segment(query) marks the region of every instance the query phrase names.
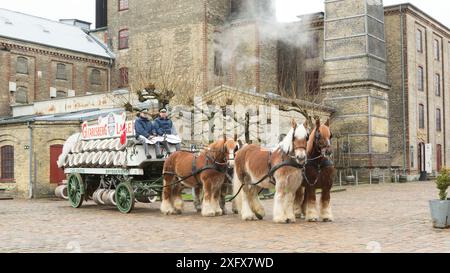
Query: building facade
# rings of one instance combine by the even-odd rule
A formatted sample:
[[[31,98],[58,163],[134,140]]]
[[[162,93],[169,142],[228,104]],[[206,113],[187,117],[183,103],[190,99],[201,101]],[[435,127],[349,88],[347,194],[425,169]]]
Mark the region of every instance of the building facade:
[[[99,40],[85,32],[86,24],[78,25],[77,20],[65,20],[61,22],[57,22],[7,10],[0,9],[0,116],[6,116],[11,115],[11,106],[18,105],[31,105],[35,102],[68,97],[82,96],[88,94],[102,93],[110,90],[110,76],[114,55]]]
[[[206,103],[227,104],[231,101],[248,105],[270,103],[288,106],[292,99],[314,102],[322,107],[306,105],[322,117],[332,113],[336,162],[341,171],[358,170],[360,179],[369,176],[369,172],[389,175],[394,169],[409,179],[424,178],[425,173],[434,174],[450,162],[450,50],[450,29],[410,3],[384,7],[382,0],[324,0],[325,12],[299,16],[299,21],[290,23],[276,23],[274,4],[272,0],[228,0],[180,1],[132,0],[97,0],[97,29],[86,31],[86,23],[77,20],[51,21],[0,9],[0,116],[13,115],[14,120],[0,118],[0,157],[1,167],[0,186],[13,184],[11,170],[28,170],[28,175],[18,173],[21,185],[25,185],[33,176],[29,170],[40,170],[37,179],[47,185],[51,179],[46,163],[65,138],[78,129],[79,120],[67,123],[53,119],[36,121],[32,117],[122,106],[116,103],[124,100],[108,92],[122,87],[132,91],[141,90],[152,82],[169,89],[185,85],[189,96],[200,93]],[[24,158],[29,155],[29,134],[33,127],[33,140],[39,139],[40,157],[28,164]],[[19,18],[39,35],[31,35],[17,23]],[[48,138],[45,126],[65,132]],[[22,186],[17,186],[17,192],[26,192]]]
[[[449,65],[449,29],[413,5],[407,4],[385,7],[382,1],[354,0],[325,1],[325,12],[300,16],[298,22],[288,23],[274,22],[274,1],[226,0],[183,2],[166,5],[160,1],[98,0],[100,36],[105,38],[117,56],[116,71],[120,83],[128,83],[133,78],[143,78],[139,66],[157,73],[166,59],[165,50],[176,60],[173,70],[199,80],[201,93],[223,84],[258,93],[277,93],[285,96],[322,102],[336,109],[333,129],[343,138],[337,151],[345,164],[358,168],[375,169],[396,169],[416,179],[430,164],[433,173],[446,165],[450,157],[447,128]]]

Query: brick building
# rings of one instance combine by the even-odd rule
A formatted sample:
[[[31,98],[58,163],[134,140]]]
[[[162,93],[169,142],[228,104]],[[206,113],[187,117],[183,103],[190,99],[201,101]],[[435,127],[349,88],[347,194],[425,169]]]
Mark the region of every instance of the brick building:
[[[234,0],[176,1],[168,5],[160,1],[98,0],[97,7],[99,37],[103,37],[117,56],[115,73],[118,83],[135,82],[142,76],[142,70],[160,67],[167,49],[176,61],[174,71],[186,74],[186,67],[200,78],[201,91],[205,92],[223,84],[263,94],[267,92],[297,97],[302,99],[317,98],[336,109],[334,129],[342,137],[339,150],[345,163],[350,159],[354,168],[378,169],[396,168],[415,179],[430,164],[433,173],[450,161],[447,112],[449,102],[447,97],[449,74],[449,29],[413,5],[407,4],[384,7],[382,1],[354,0],[325,1],[325,12],[300,16],[299,22],[287,23],[274,22],[274,1]]]
[[[52,100],[64,97],[72,97],[103,92],[110,90],[110,82],[111,66],[115,56],[96,38],[88,33],[89,23],[76,20],[63,20],[57,22],[0,8],[0,116],[11,115],[11,106],[18,105],[28,105],[39,101]]]
[[[325,12],[299,16],[300,21],[289,23],[276,23],[274,5],[272,0],[238,0],[170,1],[170,5],[164,1],[148,0],[97,0],[97,29],[88,32],[86,23],[77,20],[51,21],[0,9],[0,115],[13,115],[21,125],[9,120],[0,125],[0,148],[2,152],[2,170],[11,170],[11,145],[16,151],[23,150],[28,139],[15,144],[16,132],[27,133],[27,123],[20,119],[20,115],[52,114],[118,106],[106,99],[110,93],[100,93],[123,87],[138,90],[150,82],[167,81],[167,75],[194,81],[191,93],[203,94],[205,102],[241,101],[250,106],[249,101],[267,103],[271,95],[281,95],[290,98],[308,100],[321,104],[320,115],[326,116],[334,112],[333,130],[336,136],[336,161],[341,168],[359,169],[360,178],[366,176],[369,171],[388,174],[395,168],[409,179],[415,179],[427,172],[434,173],[450,162],[450,121],[447,117],[450,106],[450,29],[410,3],[384,7],[382,0],[325,0]],[[26,28],[35,30],[36,36],[22,30],[6,32],[9,28],[19,27],[14,21],[19,19],[30,24]],[[45,142],[42,158],[43,162],[50,156],[50,144]],[[57,97],[77,96],[75,101],[63,100]],[[65,138],[71,132],[72,124],[65,129]],[[14,160],[17,166],[24,161],[19,158]],[[45,126],[60,126],[48,121]],[[283,99],[279,98],[275,103],[283,105]],[[53,143],[62,144],[62,137]],[[4,171],[1,175],[10,176],[10,172]]]

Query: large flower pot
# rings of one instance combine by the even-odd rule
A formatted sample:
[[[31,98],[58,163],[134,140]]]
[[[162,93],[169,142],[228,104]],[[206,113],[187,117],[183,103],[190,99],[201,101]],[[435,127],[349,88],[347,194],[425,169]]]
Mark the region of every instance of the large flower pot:
[[[448,200],[431,200],[430,202],[430,206],[431,214],[433,225],[436,228],[446,228],[449,226],[450,222],[449,216],[450,208],[450,201]]]

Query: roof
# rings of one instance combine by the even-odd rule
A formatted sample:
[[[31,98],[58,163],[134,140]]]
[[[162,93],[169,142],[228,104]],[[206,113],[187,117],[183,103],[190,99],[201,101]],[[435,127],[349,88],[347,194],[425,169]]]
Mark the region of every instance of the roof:
[[[124,112],[124,108],[115,108],[111,109],[90,109],[74,112],[58,114],[40,115],[29,115],[25,116],[13,117],[0,118],[0,125],[12,124],[32,122],[64,122],[73,121],[80,122],[96,120],[101,116],[105,116],[110,113],[120,113]]]
[[[425,12],[425,11],[410,3],[401,3],[399,4],[392,5],[388,6],[385,6],[385,11],[398,10],[400,10],[400,8],[403,10],[409,9],[411,10],[415,10],[415,11],[423,14],[428,20],[432,21],[438,25],[447,32],[449,32],[450,34],[450,28],[443,23],[436,19],[432,16]]]
[[[47,46],[106,58],[110,59],[114,58],[114,54],[108,49],[106,45],[93,36],[86,33],[80,27],[66,24],[59,22],[9,10],[0,8],[0,37],[3,37]]]

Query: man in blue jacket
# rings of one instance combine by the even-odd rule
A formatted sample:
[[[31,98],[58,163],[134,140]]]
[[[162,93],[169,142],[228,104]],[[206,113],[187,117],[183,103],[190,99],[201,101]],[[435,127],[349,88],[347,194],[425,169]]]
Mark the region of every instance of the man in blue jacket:
[[[139,114],[139,115],[135,122],[135,126],[136,138],[139,142],[143,144],[145,153],[147,159],[151,159],[152,158],[149,152],[148,145],[147,141],[149,138],[154,132],[154,127],[152,123],[149,119],[149,115],[147,110],[142,110]]]
[[[155,131],[158,136],[172,135],[176,135],[177,134],[172,122],[168,117],[167,109],[164,108],[160,110],[160,115],[156,120],[155,118],[154,127]],[[161,146],[160,148],[161,143],[157,142],[155,146],[156,154],[159,159],[163,157],[161,153]],[[165,149],[170,153],[169,151],[170,151],[168,146],[167,141],[163,141],[162,143]],[[180,144],[176,144],[176,149],[177,151],[181,149]]]

